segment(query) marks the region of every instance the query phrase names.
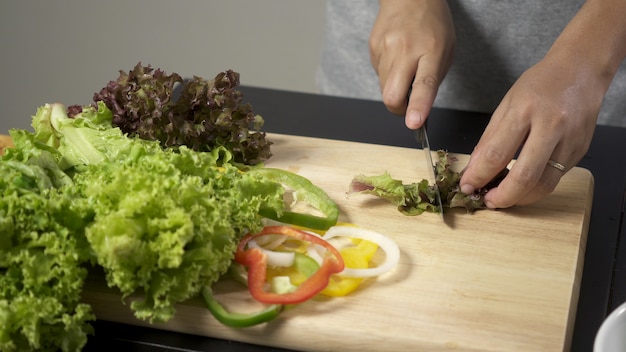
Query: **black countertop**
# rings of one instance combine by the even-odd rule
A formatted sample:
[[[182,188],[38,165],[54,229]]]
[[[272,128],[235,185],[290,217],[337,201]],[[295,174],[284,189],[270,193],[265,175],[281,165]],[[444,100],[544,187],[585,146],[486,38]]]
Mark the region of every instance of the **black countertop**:
[[[597,330],[606,316],[626,299],[626,225],[623,220],[626,195],[626,128],[598,126],[589,150],[578,166],[588,169],[594,174],[595,184],[593,203],[586,249],[584,267],[571,351],[591,351]],[[379,102],[241,86],[246,101],[252,104],[254,112],[263,116],[265,120],[264,130],[270,132],[406,147],[416,147],[413,133],[404,126],[403,118],[393,115]],[[90,339],[84,351],[109,350],[118,349],[126,351],[203,351],[216,350],[233,352],[248,351],[281,351],[279,349],[120,324],[102,321],[94,323],[96,335]],[[488,114],[475,113],[434,108],[429,119],[429,136],[432,149],[445,149],[453,152],[470,154],[490,118]]]

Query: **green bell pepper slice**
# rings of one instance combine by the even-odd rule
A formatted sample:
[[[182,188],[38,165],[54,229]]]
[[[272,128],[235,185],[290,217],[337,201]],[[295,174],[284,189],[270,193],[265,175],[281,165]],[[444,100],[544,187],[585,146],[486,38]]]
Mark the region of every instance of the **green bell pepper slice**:
[[[256,168],[247,172],[255,173],[270,180],[281,184],[293,190],[294,199],[305,203],[321,212],[324,216],[319,216],[311,214],[288,211],[284,211],[279,214],[275,210],[267,208],[261,208],[259,214],[264,217],[285,223],[301,226],[312,229],[321,230],[326,230],[336,224],[339,216],[339,209],[336,203],[320,188],[315,185],[308,179],[299,175],[285,170],[273,168]]]
[[[279,316],[285,307],[281,304],[272,304],[259,311],[251,313],[236,313],[228,311],[225,307],[214,298],[211,287],[204,285],[201,292],[204,301],[212,315],[221,323],[229,327],[242,328],[248,327],[264,323],[272,320]]]

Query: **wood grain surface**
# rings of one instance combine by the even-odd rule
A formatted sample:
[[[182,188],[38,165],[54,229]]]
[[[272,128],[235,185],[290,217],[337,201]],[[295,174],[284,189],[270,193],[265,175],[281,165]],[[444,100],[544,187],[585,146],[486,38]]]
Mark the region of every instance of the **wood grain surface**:
[[[593,177],[587,169],[574,168],[566,174],[553,194],[533,205],[496,211],[482,210],[470,215],[460,208],[446,212],[445,223],[437,215],[428,213],[412,217],[402,215],[390,203],[365,195],[345,195],[352,177],[358,174],[375,175],[387,172],[406,183],[420,180],[427,177],[422,150],[314,138],[268,134],[273,143],[273,156],[266,166],[281,168],[303,175],[322,188],[337,202],[341,211],[340,219],[391,236],[401,247],[401,260],[395,270],[376,279],[370,279],[356,292],[345,298],[317,298],[284,312],[278,319],[265,325],[242,329],[227,328],[216,322],[198,299],[178,306],[176,316],[166,324],[152,325],[135,319],[116,291],[106,287],[101,278],[92,277],[86,286],[84,301],[91,303],[99,319],[298,350],[323,351],[449,351],[561,351],[569,349],[576,311],[593,191]],[[243,309],[253,304],[248,296],[230,283],[223,283],[218,296],[232,309]],[[457,167],[464,167],[467,155],[458,155]]]

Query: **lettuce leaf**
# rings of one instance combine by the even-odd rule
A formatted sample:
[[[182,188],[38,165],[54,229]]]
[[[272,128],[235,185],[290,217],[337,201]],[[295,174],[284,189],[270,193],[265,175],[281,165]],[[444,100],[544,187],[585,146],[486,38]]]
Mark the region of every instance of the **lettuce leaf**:
[[[426,211],[436,212],[437,206],[434,201],[435,197],[434,188],[429,185],[427,179],[417,183],[403,184],[401,180],[393,179],[389,173],[385,172],[384,174],[371,176],[358,175],[353,178],[350,185],[349,194],[354,193],[370,194],[386,200],[396,206],[400,212],[406,215],[418,215]]]
[[[23,132],[12,131],[16,147],[9,150],[0,163],[0,351],[78,351],[87,343],[87,335],[93,332],[88,322],[95,319],[90,307],[80,302],[82,287],[88,270],[81,264],[88,261],[91,254],[83,233],[86,224],[90,221],[92,214],[82,200],[61,194],[55,186],[64,187],[72,182],[57,166],[49,149],[36,149],[33,136]]]
[[[426,211],[431,212],[439,212],[435,197],[435,185],[431,185],[425,179],[418,182],[405,184],[400,180],[392,178],[390,174],[386,172],[384,174],[367,176],[363,175],[358,175],[353,178],[349,187],[348,194],[369,194],[388,201],[397,207],[400,212],[406,215],[419,215]],[[458,207],[464,208],[469,212],[485,208],[484,199],[485,194],[492,188],[496,187],[509,171],[505,167],[490,183],[471,194],[465,194],[461,192],[459,182],[462,174],[453,170],[451,166],[456,159],[450,157],[446,151],[438,150],[438,160],[435,166],[435,181],[441,195],[443,207],[453,208]]]
[[[111,111],[101,102],[97,110],[92,106],[86,106],[71,119],[62,104],[53,104],[40,110],[35,118],[35,125],[44,126],[46,132],[34,134],[48,145],[54,146],[61,157],[58,161],[60,166],[71,171],[73,184],[66,192],[82,199],[88,199],[94,218],[84,231],[97,263],[104,269],[109,286],[119,288],[124,297],[137,293],[144,297],[132,302],[131,307],[137,317],[152,322],[164,322],[174,314],[174,305],[198,294],[202,285],[212,284],[225,272],[232,261],[236,244],[245,232],[259,230],[261,226],[260,207],[268,207],[282,212],[284,191],[281,185],[250,174],[243,173],[231,164],[234,155],[224,147],[217,147],[209,152],[197,152],[185,146],[163,149],[157,141],[129,138],[118,128],[112,126]]]
[[[77,165],[100,163],[110,159],[118,157],[118,152],[127,150],[131,139],[125,137],[120,128],[112,128],[112,112],[101,102],[96,106],[85,106],[81,112],[69,119],[65,105],[59,103],[51,104],[46,104],[38,109],[32,124],[35,130],[35,140],[57,150],[57,161],[61,169],[67,169]]]
[[[83,196],[92,202],[95,213],[94,221],[86,228],[86,236],[97,257],[98,264],[104,268],[109,285],[118,287],[124,296],[143,292],[143,298],[132,302],[131,307],[137,317],[154,322],[166,322],[174,313],[174,305],[198,294],[202,286],[214,283],[230,266],[239,238],[248,231],[258,231],[261,227],[261,219],[257,212],[262,205],[277,209],[282,207],[282,186],[241,172],[237,168],[228,164],[217,167],[218,160],[225,150],[217,149],[210,153],[197,153],[183,146],[176,152],[171,151],[159,152],[143,149],[140,144],[132,153],[135,157],[86,166],[74,176],[75,186]]]
[[[184,81],[178,73],[168,74],[161,70],[139,64],[127,72],[121,70],[118,79],[110,82],[92,97],[95,103],[103,101],[113,113],[113,125],[118,127],[126,134],[144,139],[159,141],[165,148],[176,148],[183,145],[198,151],[208,151],[220,146],[226,147],[232,154],[235,161],[252,166],[271,158],[270,143],[265,137],[265,133],[260,130],[264,123],[263,117],[253,113],[250,104],[243,104],[243,94],[238,90],[240,75],[236,72],[229,70],[217,74],[214,79],[208,80],[198,76]],[[174,101],[174,91],[175,87],[180,87],[180,96]]]
[[[95,265],[103,269],[109,286],[118,288],[124,297],[134,296],[130,306],[138,318],[154,322],[165,322],[174,314],[176,304],[198,294],[202,286],[212,284],[226,271],[232,260],[236,244],[246,231],[258,231],[262,225],[258,212],[261,207],[282,211],[284,190],[280,184],[241,171],[233,164],[233,154],[224,147],[217,147],[208,152],[199,152],[185,146],[163,149],[158,142],[129,137],[112,125],[111,112],[105,104],[72,109],[74,118],[69,117],[64,105],[56,103],[41,106],[33,118],[34,133],[23,130],[10,131],[15,146],[6,150],[0,162],[0,351],[76,351],[81,349],[92,330],[89,321],[95,319],[89,306],[79,303],[88,268]]]

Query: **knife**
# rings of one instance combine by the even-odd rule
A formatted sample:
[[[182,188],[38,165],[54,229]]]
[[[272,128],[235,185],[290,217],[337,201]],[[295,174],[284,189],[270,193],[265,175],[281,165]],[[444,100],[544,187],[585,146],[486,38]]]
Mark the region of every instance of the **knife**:
[[[436,182],[435,166],[432,159],[431,150],[426,128],[426,122],[421,127],[416,130],[415,135],[416,140],[420,143],[425,155],[425,161],[427,165],[428,174],[429,178],[429,183],[433,184],[434,186],[436,202],[442,220],[444,220],[443,215],[443,208],[441,196],[440,191]]]

